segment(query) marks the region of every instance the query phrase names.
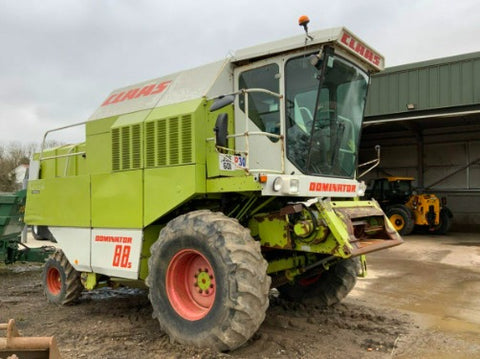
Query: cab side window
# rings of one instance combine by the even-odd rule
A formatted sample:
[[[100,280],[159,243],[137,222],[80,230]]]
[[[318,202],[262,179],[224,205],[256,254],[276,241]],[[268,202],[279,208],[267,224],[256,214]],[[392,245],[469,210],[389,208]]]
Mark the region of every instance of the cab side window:
[[[278,98],[268,94],[260,92],[253,92],[248,94],[248,103],[249,117],[261,131],[268,132],[275,134],[280,134],[280,106]],[[250,89],[257,88],[269,90],[279,94],[279,68],[277,64],[270,64],[265,66],[242,72],[239,77],[239,89]],[[245,112],[245,95],[240,95],[240,109]],[[271,141],[276,141],[277,139],[270,138]]]

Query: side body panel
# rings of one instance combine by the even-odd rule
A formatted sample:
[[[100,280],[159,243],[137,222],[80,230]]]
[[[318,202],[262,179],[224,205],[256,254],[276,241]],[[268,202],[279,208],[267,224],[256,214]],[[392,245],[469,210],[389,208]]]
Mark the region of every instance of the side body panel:
[[[79,176],[51,178],[29,181],[27,199],[27,206],[25,222],[29,224],[39,225],[85,227],[90,227],[91,223],[90,179],[89,175],[79,175]]]
[[[91,238],[91,246],[92,250],[91,259],[91,266],[93,272],[106,275],[130,279],[137,279],[139,270],[140,260],[140,255],[142,246],[143,236],[142,230],[112,229],[101,229],[93,228]]]

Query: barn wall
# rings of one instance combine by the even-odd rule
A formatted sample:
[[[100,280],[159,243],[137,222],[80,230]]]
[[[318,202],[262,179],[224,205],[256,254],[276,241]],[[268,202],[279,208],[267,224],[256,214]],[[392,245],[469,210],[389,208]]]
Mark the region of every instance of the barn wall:
[[[415,186],[428,187],[433,184],[426,192],[434,193],[447,199],[447,205],[454,214],[454,230],[465,231],[480,230],[480,162],[466,167],[472,161],[480,158],[480,140],[472,140],[469,133],[455,135],[449,140],[447,135],[427,135],[423,137],[423,184],[416,181]],[[387,175],[420,178],[419,172],[420,168],[419,147],[417,143],[410,143],[396,139],[383,139],[379,135],[377,141],[381,146],[381,164],[374,170],[363,178],[366,182],[370,179]],[[370,147],[363,147],[361,151],[361,160],[365,161],[372,158],[373,152]],[[445,179],[436,184],[434,184],[443,178]],[[412,136],[408,137],[411,141]]]

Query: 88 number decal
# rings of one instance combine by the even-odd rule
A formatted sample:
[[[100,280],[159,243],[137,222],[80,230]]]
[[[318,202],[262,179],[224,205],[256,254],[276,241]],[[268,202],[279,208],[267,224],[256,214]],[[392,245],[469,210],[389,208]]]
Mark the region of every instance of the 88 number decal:
[[[127,268],[131,268],[130,255],[131,250],[131,246],[129,245],[116,245],[114,251],[113,261],[112,266],[114,267]]]

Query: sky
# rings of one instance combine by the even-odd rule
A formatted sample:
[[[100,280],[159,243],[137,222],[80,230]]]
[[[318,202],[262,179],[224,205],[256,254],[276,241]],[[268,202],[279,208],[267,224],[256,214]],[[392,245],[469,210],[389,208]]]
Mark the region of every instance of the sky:
[[[23,144],[41,143],[44,131],[85,121],[114,89],[222,59],[243,48],[304,33],[296,21],[300,15],[308,15],[310,19],[309,30],[316,30],[344,25],[385,57],[387,67],[465,53],[480,51],[480,23],[478,19],[480,4],[478,0],[447,1],[443,0],[361,0],[300,0],[294,1],[274,0],[212,1],[116,0],[0,0],[0,145],[15,142]],[[64,142],[76,142],[78,132],[53,134],[49,139]]]

